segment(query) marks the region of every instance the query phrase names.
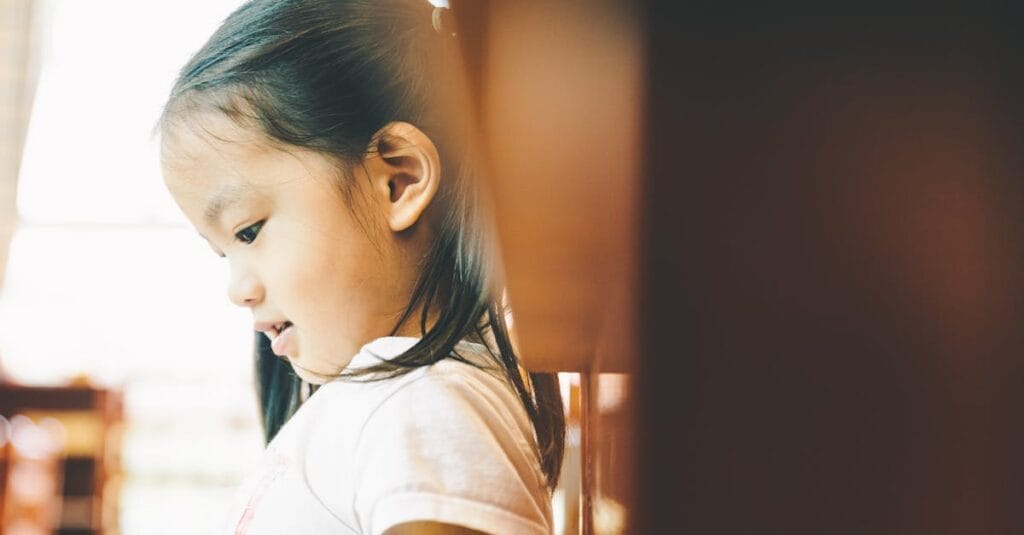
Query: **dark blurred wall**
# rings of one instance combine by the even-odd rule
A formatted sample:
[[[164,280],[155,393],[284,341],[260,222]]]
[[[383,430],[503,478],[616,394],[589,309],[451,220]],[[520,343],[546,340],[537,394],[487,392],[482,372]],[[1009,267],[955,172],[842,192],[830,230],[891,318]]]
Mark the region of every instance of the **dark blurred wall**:
[[[1013,13],[871,11],[862,6],[839,13],[784,12],[776,6],[746,13],[650,1],[646,3],[647,71],[639,339],[640,486],[637,533],[1024,533],[1021,414],[1024,403],[1024,244],[1021,237],[1024,203],[1019,16]]]

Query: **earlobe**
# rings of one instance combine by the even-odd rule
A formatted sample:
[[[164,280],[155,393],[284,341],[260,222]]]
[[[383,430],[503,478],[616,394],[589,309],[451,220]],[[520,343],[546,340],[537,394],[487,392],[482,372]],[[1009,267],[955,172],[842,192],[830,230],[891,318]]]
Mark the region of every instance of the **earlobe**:
[[[374,137],[374,149],[369,157],[378,156],[377,160],[373,166],[371,179],[385,209],[385,217],[392,232],[402,232],[412,227],[419,220],[436,193],[440,176],[440,160],[436,147],[427,135],[411,124],[403,122],[392,122],[381,129]]]

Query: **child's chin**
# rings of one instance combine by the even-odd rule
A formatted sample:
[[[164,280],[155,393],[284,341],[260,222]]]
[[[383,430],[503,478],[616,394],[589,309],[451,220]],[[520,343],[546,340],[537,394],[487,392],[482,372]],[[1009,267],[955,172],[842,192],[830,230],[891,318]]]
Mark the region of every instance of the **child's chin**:
[[[294,371],[299,378],[308,383],[320,385],[331,381],[334,377],[321,374],[307,369],[293,361],[290,361]]]

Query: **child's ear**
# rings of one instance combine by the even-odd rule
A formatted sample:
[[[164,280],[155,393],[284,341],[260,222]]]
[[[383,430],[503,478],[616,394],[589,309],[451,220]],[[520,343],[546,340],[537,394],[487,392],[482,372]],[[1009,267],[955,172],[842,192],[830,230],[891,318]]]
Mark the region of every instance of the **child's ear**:
[[[440,177],[440,161],[437,149],[429,137],[413,125],[403,122],[391,122],[376,133],[368,155],[364,163],[372,185],[374,195],[384,208],[384,215],[392,232],[401,232],[413,226],[419,219],[435,195]]]

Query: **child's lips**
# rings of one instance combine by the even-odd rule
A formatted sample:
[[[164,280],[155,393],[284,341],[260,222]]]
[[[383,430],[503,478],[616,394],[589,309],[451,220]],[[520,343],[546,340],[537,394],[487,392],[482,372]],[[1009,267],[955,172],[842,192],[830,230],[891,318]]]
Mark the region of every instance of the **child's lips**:
[[[291,349],[292,343],[292,337],[294,330],[294,325],[288,324],[281,332],[271,336],[270,333],[266,333],[271,339],[271,348],[274,353],[279,356],[286,356]]]
[[[254,330],[256,331],[265,333],[269,339],[272,339],[278,335],[280,331],[283,331],[285,327],[291,325],[291,321],[283,320],[281,321],[272,322],[262,321],[254,322]]]
[[[272,335],[276,335],[277,331],[277,326],[285,322],[281,321],[277,321],[273,322],[269,321],[255,321],[253,327],[255,331],[266,333],[268,336],[272,338]]]

